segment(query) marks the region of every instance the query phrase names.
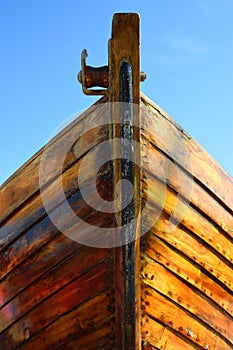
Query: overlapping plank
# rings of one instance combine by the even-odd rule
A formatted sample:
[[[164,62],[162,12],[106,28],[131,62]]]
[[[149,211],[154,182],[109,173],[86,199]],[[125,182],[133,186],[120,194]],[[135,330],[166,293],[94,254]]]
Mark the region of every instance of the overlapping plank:
[[[78,142],[79,144],[79,152],[78,156],[80,157],[92,147],[99,142],[99,138],[102,139],[102,129],[97,126],[103,124],[103,120],[107,120],[102,108],[97,107],[107,99],[100,99],[76,120],[70,124],[60,133],[56,137],[52,139],[47,147],[47,151],[51,162],[51,158],[56,164],[56,158],[66,146],[67,142],[68,142],[72,145]],[[0,187],[0,221],[2,222],[27,200],[39,190],[39,171],[41,156],[45,148],[43,148],[29,160]],[[72,149],[68,152],[64,168],[69,167],[77,158],[77,154],[74,154]],[[46,180],[48,182],[55,178],[59,174],[60,170],[53,166]],[[94,132],[88,132],[85,137],[84,133],[90,129],[90,124],[93,129],[94,127]],[[79,139],[77,138],[81,135],[83,136]]]
[[[37,222],[36,224],[22,235],[1,254],[1,279],[20,263],[26,259],[49,240],[50,240],[58,233],[58,229],[52,224],[48,216],[42,217],[42,220]],[[71,192],[75,194],[67,200],[68,201],[79,219],[77,228],[79,233],[86,234],[83,228],[85,225],[85,221],[92,220],[92,225],[108,227],[111,221],[112,215],[107,213],[96,211],[85,202],[78,191],[77,178],[77,174],[79,163],[75,163],[63,176],[63,185],[65,194],[69,196]],[[104,178],[104,186],[99,187],[99,192],[103,197],[108,198],[112,194],[111,189],[112,183],[111,178],[106,175],[112,170],[107,165],[96,180],[96,176],[93,172],[95,162],[98,152],[95,148],[87,154],[85,166],[83,171],[85,175],[83,182],[85,181],[90,182],[89,191],[90,201],[93,197],[93,205],[94,207],[95,193],[95,188],[100,182],[102,175]],[[47,191],[48,195],[51,199],[51,206],[57,207],[59,203],[56,198],[58,184],[60,180],[58,179],[48,187]],[[98,237],[98,228],[92,233]],[[67,222],[63,219],[67,227],[68,225],[69,217]],[[89,232],[90,243],[92,239],[91,235]],[[59,210],[57,215],[60,215]],[[30,219],[30,212],[29,215],[29,221]],[[93,167],[90,166],[91,163]]]
[[[226,350],[230,350],[232,346],[230,342],[225,338],[219,334],[218,335],[212,330],[204,323],[195,318],[188,312],[182,308],[176,303],[173,302],[168,298],[160,294],[152,288],[145,284],[143,284],[142,294],[144,314],[149,316],[156,321],[158,321],[165,326],[177,332],[181,336],[185,338],[189,341],[193,342],[194,349],[196,344],[205,349],[209,348],[210,349],[219,350],[217,349]]]
[[[61,261],[65,259],[70,255],[76,252],[78,252],[81,247],[82,246],[67,238],[62,234],[58,234],[56,237],[43,246],[37,251],[27,259],[25,260],[8,274],[0,283],[1,298],[0,303],[0,307],[1,307],[23,290],[34,281],[38,278],[57,265]]]
[[[161,181],[157,179],[156,174],[159,170],[155,170],[161,167],[161,162],[157,162],[151,155],[151,150],[147,144],[146,150],[149,158],[146,162],[144,158],[142,164],[145,177],[149,177],[145,181],[146,185],[150,184],[150,187],[148,195],[150,200],[156,205],[162,208],[177,221],[182,220],[182,224],[208,244],[218,252],[231,263],[233,259],[233,246],[231,237],[227,237],[222,233],[224,233],[219,226],[215,225],[214,221],[210,220],[206,215],[202,215],[202,212],[190,204],[189,199],[183,198],[172,189]],[[218,211],[213,211],[217,208],[213,207],[212,210],[212,214],[218,216]],[[144,196],[147,195],[147,191],[144,185]],[[171,176],[171,184],[173,180],[176,176]],[[150,168],[150,174],[145,170]],[[194,183],[191,179],[190,187]],[[188,186],[183,187],[188,191]],[[182,184],[179,185],[182,189]]]
[[[208,190],[215,196],[232,212],[233,208],[233,179],[209,154],[178,125],[174,121],[171,117],[158,106],[144,95],[141,95],[142,107],[141,116],[142,128],[144,131],[148,140],[166,153],[167,152],[176,156],[175,161],[185,169],[189,168],[189,162],[192,166],[192,176],[199,180],[207,190]]]
[[[157,222],[156,226],[152,227],[151,230],[155,235],[161,238],[172,246],[180,251],[181,253],[201,267],[201,270],[208,272],[208,274],[212,275],[214,279],[226,287],[229,292],[232,292],[232,268],[227,265],[222,261],[213,253],[206,247],[191,236],[184,228],[178,227],[171,233],[167,232],[166,231],[168,217],[164,215],[162,215]],[[232,312],[232,305],[230,305],[230,312]]]
[[[190,350],[205,349],[199,345],[195,345],[187,339],[182,338],[181,339],[182,335],[178,333],[156,321],[146,314],[143,317],[143,331],[142,335],[143,341],[143,347],[142,345],[143,350],[151,350],[155,349],[170,350]]]
[[[13,328],[10,333],[11,337],[7,338],[12,340],[6,346],[6,350],[14,349],[21,343],[23,349],[31,349],[38,350],[42,348],[49,349],[57,348],[69,340],[76,339],[77,348],[80,342],[76,338],[82,338],[87,332],[92,333],[104,323],[112,321],[113,316],[112,313],[114,306],[113,290],[109,290],[86,301],[52,323],[42,332],[37,333],[33,336],[30,335],[29,339],[25,339],[25,333],[21,323],[17,335],[13,332]]]
[[[203,271],[202,268],[193,263],[184,256],[179,253],[175,248],[168,245],[159,238],[152,234],[148,234],[143,238],[142,249],[141,262],[145,261],[144,254],[145,254],[150,258],[161,264],[174,273],[179,278],[183,280],[196,290],[198,289],[200,292],[205,294],[209,298],[217,304],[216,308],[217,307],[221,308],[233,316],[233,298],[232,294],[228,292],[214,280]]]
[[[0,314],[5,316],[0,322],[0,330],[2,331],[9,326],[16,320],[25,314],[31,309],[57,291],[68,284],[73,280],[95,266],[99,260],[108,259],[110,258],[110,251],[93,249],[87,248],[83,248],[77,252],[77,254],[70,257],[71,258],[66,259],[43,275],[40,279],[37,280],[27,287],[13,299],[0,310]],[[92,254],[92,259],[90,259],[89,254]],[[13,310],[13,312],[9,314],[9,310]]]
[[[115,336],[114,337],[113,331],[114,333],[115,326],[113,321],[109,322],[106,322],[106,324],[102,323],[97,327],[90,333],[89,333],[82,335],[78,338],[68,341],[60,346],[55,348],[57,349],[55,350],[61,350],[65,349],[74,350],[80,349],[85,350],[94,350],[98,349],[105,350],[115,350],[116,348],[116,344],[115,340],[113,340]],[[27,350],[23,348],[22,350]],[[27,349],[29,350],[30,348]]]
[[[23,207],[0,228],[0,247],[4,248],[4,246],[8,244],[18,236],[31,225],[33,224],[46,214],[39,191],[36,196],[30,199],[30,201]],[[87,142],[86,138],[82,137],[74,144],[73,151],[81,159],[65,172],[62,177],[63,185],[66,196],[67,196],[78,190],[78,183],[77,179],[79,168],[79,163],[83,164],[81,156],[90,149],[91,145],[87,146]],[[85,154],[85,163],[90,166],[85,168],[81,174],[85,174],[84,181],[88,181],[94,183],[93,173],[95,174],[95,158],[98,151],[94,149],[88,153],[88,155]],[[47,196],[49,196],[56,207],[59,203],[58,199],[59,195],[58,188],[60,181],[59,177],[49,184],[45,191]],[[97,128],[96,127],[95,132],[89,132],[88,137],[93,139],[92,144],[106,140],[108,133],[108,126],[105,127]],[[33,171],[38,172],[37,167]],[[83,144],[86,146],[82,148]],[[55,151],[59,152],[55,149]]]
[[[142,137],[142,148],[141,146],[143,168],[151,175],[155,176],[162,181],[166,181],[166,185],[169,187],[181,196],[187,201],[187,205],[189,204],[196,208],[201,214],[206,216],[212,224],[221,228],[223,233],[229,235],[233,240],[233,215],[223,206],[207,191],[198,183],[192,175],[187,173],[185,169],[180,168],[176,162],[175,162],[149,142],[149,141]]]
[[[210,302],[205,296],[198,293],[189,285],[179,279],[167,269],[144,255],[142,277],[143,282],[149,285],[160,293],[177,303],[184,309],[186,309],[189,313],[194,315],[194,318],[198,318],[208,326],[224,336],[228,341],[233,343],[233,328],[232,317],[226,314],[218,307]]]
[[[213,274],[229,288],[232,288],[232,282],[231,278],[232,274],[232,265],[231,261],[232,257],[232,244],[224,236],[220,234],[217,228],[209,223],[206,219],[196,212],[193,208],[189,206],[184,210],[184,204],[178,207],[182,215],[184,211],[184,217],[181,223],[174,221],[174,226],[172,223],[172,234],[170,234],[168,229],[169,219],[171,214],[175,221],[176,218],[172,211],[176,203],[182,201],[173,192],[168,189],[165,200],[164,201],[163,192],[164,188],[159,180],[150,178],[150,195],[151,202],[147,206],[147,213],[144,214],[143,219],[146,228],[150,227],[153,232],[155,230],[164,236],[164,240],[169,237],[174,241],[175,236],[177,236],[181,244],[187,246],[187,242],[190,242],[189,250],[192,258],[206,268],[209,272]],[[156,217],[156,211],[159,211],[158,207],[166,213],[166,216],[162,216],[153,224],[153,217]],[[179,227],[175,228],[177,224]],[[183,231],[189,231],[186,233]],[[180,229],[181,226],[183,230]]]
[[[113,283],[110,272],[110,265],[108,261],[103,261],[90,270],[74,280],[70,277],[71,282],[62,287],[63,279],[66,277],[58,271],[55,276],[51,275],[48,278],[41,281],[42,283],[40,287],[43,301],[39,303],[10,327],[0,334],[0,341],[2,344],[7,343],[8,339],[14,338],[18,347],[25,337],[25,332],[30,333],[30,337],[32,337],[39,332],[65,314],[87,300],[105,291],[112,286]],[[33,306],[35,296],[41,297],[36,290],[33,296],[33,288],[31,290],[26,298],[31,296],[31,302]],[[1,321],[1,330],[9,323],[9,319]],[[5,314],[5,319],[9,318],[9,314]],[[75,262],[74,260],[73,265],[75,271]],[[83,267],[79,260],[79,266],[80,264],[82,269]],[[90,260],[90,255],[86,258]],[[48,295],[47,299],[43,299]],[[24,308],[22,304],[20,308]],[[18,311],[17,307],[14,311]]]

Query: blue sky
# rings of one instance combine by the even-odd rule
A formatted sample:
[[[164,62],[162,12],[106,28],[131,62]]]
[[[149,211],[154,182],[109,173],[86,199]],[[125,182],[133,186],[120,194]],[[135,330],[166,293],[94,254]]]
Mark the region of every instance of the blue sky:
[[[141,87],[142,91],[162,107],[212,155],[229,173],[233,176],[233,154],[232,150],[233,136],[233,18],[233,0],[191,0],[109,1],[41,0],[0,0],[0,102],[1,133],[0,144],[0,184],[4,181],[40,148],[44,145],[57,127],[73,114],[88,107],[95,99],[83,95],[80,86],[75,79],[80,67],[80,55],[83,48],[89,50],[88,64],[96,66],[107,64],[107,42],[110,36],[112,15],[116,12],[138,12],[141,16],[141,69],[146,72],[148,77]]]

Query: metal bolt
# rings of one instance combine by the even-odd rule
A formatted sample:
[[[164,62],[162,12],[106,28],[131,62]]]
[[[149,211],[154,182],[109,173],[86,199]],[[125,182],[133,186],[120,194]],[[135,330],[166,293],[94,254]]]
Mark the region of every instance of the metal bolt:
[[[147,77],[145,72],[140,72],[140,81],[143,82],[145,81]]]

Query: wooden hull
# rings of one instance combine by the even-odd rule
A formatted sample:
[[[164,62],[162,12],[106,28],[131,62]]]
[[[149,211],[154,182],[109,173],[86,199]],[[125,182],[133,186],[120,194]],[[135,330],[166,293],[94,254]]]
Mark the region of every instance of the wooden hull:
[[[39,166],[42,150],[20,169],[1,189],[1,251],[0,255],[1,271],[0,294],[1,305],[0,314],[0,343],[4,349],[50,349],[54,348],[59,349],[94,349],[103,346],[107,349],[114,349],[114,308],[113,269],[114,263],[113,249],[102,249],[87,247],[70,240],[53,225],[44,208],[39,188]],[[88,141],[81,140],[79,156],[75,162],[71,151],[67,156],[64,177],[65,191],[70,204],[77,213],[93,224],[108,220],[108,225],[111,218],[107,217],[98,218],[82,200],[75,180],[80,159],[84,153],[89,152],[90,160],[94,161],[96,144],[108,137],[108,131],[99,129],[87,135]],[[56,154],[58,148],[64,147],[64,139],[72,139],[85,125],[87,119],[100,118],[95,111],[95,106],[54,140],[49,149]],[[57,174],[51,173],[51,177],[47,179],[47,190],[53,202],[57,206]],[[105,177],[105,184],[104,191],[108,192],[111,179],[107,182]],[[88,177],[92,176],[90,167]],[[108,171],[104,169],[103,174]]]
[[[164,112],[145,96],[141,94],[141,141],[140,145],[141,161],[141,208],[148,207],[142,216],[141,225],[147,232],[141,236],[140,257],[134,267],[140,274],[138,290],[140,294],[140,312],[135,323],[140,324],[140,349],[232,349],[233,341],[232,253],[233,219],[233,182],[231,177],[188,135]],[[116,349],[119,335],[116,325],[121,322],[120,317],[117,284],[117,248],[102,248],[88,247],[67,238],[51,221],[43,205],[39,185],[39,169],[42,149],[1,187],[0,267],[0,342],[4,350],[12,349]],[[67,200],[77,215],[91,225],[108,228],[115,226],[114,214],[99,213],[87,204],[82,197],[76,180],[82,158],[86,156],[85,181],[93,183],[94,169],[99,155],[97,146],[110,138],[109,126],[102,123],[103,114],[99,112],[98,104],[108,102],[103,98],[56,137],[49,145],[49,154],[55,157],[65,146],[68,139],[75,144],[67,154],[63,169],[62,181]],[[112,166],[107,163],[101,170],[97,179],[97,186],[102,196],[107,200],[113,200]],[[53,166],[43,186],[55,207],[59,205],[58,190],[59,174]],[[97,126],[77,140],[76,135],[84,130],[87,124]],[[86,233],[85,224],[80,221],[77,231]]]
[[[142,111],[142,141],[145,145],[142,160],[142,169],[153,174],[152,179],[155,194],[151,204],[151,211],[163,209],[156,223],[142,239],[141,251],[142,317],[142,336],[145,349],[232,349],[233,313],[232,284],[232,239],[233,219],[232,215],[233,195],[232,178],[188,135],[164,112],[143,96]],[[167,183],[167,188],[165,201],[162,195],[164,177],[162,169],[166,169]],[[188,166],[188,161],[192,163],[191,174]],[[163,137],[170,141],[165,143]],[[176,160],[170,158],[171,153]],[[178,177],[177,172],[182,172]],[[184,148],[186,152],[184,157]]]

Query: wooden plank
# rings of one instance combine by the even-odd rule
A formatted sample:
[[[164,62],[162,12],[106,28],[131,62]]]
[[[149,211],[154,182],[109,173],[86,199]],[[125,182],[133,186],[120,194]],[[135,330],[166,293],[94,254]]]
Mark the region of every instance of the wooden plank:
[[[82,303],[105,291],[111,287],[113,283],[109,270],[109,262],[103,261],[96,266],[80,276],[80,277],[67,284],[63,287],[38,304],[9,328],[5,332],[1,332],[0,337],[1,344],[7,343],[7,339],[12,337],[17,340],[17,335],[20,329],[25,336],[25,329],[30,330],[30,337],[32,337],[49,325]],[[54,287],[53,277],[52,276],[47,280],[42,281],[41,292],[43,295],[43,290],[47,288],[51,290],[51,294]],[[4,328],[3,322],[6,324],[3,319],[0,328]],[[10,315],[3,315],[7,318]],[[64,273],[61,278],[62,280],[64,277]],[[22,333],[20,338],[22,340]],[[16,345],[19,346],[20,342]]]
[[[118,182],[124,178],[131,182],[134,188],[134,193],[132,201],[128,206],[126,210],[119,211],[118,207],[122,208],[122,202],[125,194],[122,188],[116,196],[117,201],[116,210],[115,210],[118,223],[122,227],[121,231],[128,237],[134,237],[128,242],[123,242],[122,246],[116,248],[115,257],[116,323],[117,345],[117,350],[139,350],[141,346],[140,335],[140,313],[139,270],[138,266],[139,262],[139,240],[137,239],[140,219],[134,223],[128,224],[132,218],[138,217],[140,210],[140,169],[134,165],[139,163],[140,154],[135,150],[134,146],[127,147],[125,140],[129,142],[139,142],[140,138],[139,127],[139,117],[138,110],[140,94],[140,76],[139,37],[139,18],[138,14],[128,14],[115,14],[113,18],[112,27],[112,36],[109,43],[109,101],[111,104],[111,117],[113,144],[113,159],[115,159],[113,169],[113,179],[114,187]],[[131,156],[135,161],[132,166],[128,160],[122,159],[125,154]],[[117,146],[114,142],[116,138],[121,139],[121,147]],[[121,71],[126,65],[128,70],[126,80],[126,74]],[[125,107],[129,109],[129,113],[124,114]]]
[[[9,272],[15,268],[37,250],[41,248],[44,244],[53,238],[58,234],[58,230],[55,226],[51,224],[51,222],[47,216],[43,220],[33,227],[22,236],[16,241],[7,249],[1,254],[0,267],[1,265],[1,274],[0,276],[2,280]]]
[[[47,216],[33,226],[21,236],[1,254],[1,279],[20,263],[27,258],[48,241],[58,234],[58,230],[51,222]],[[68,201],[78,217],[87,221],[92,219],[92,223],[97,227],[96,231],[93,228],[93,236],[89,231],[90,244],[93,237],[98,236],[98,226],[108,227],[112,218],[112,214],[98,212],[88,206],[85,201],[81,198],[76,181],[77,172],[79,168],[79,163],[77,163],[65,173],[63,177],[63,186],[66,194],[74,193],[74,195],[68,199]],[[95,197],[93,195],[95,187],[101,180],[101,175],[105,176],[105,186],[98,189],[102,196],[109,198],[112,192],[111,189],[111,177],[107,178],[106,173],[112,169],[107,167],[99,176],[96,181],[95,172],[93,176],[93,170],[95,166],[95,160],[98,154],[98,150],[94,149],[86,155],[86,163],[89,166],[84,166],[84,171],[85,177],[82,181],[88,181],[91,183],[89,187],[90,194],[90,198]],[[59,203],[56,199],[57,187],[60,180],[56,179],[47,189],[47,193],[50,198],[55,208]],[[85,235],[85,233],[82,229],[86,225],[81,219],[78,223],[78,233]],[[99,236],[99,240],[103,239],[103,235]],[[59,211],[56,215],[60,215]],[[106,244],[108,243],[106,237]],[[24,228],[25,230],[26,222]]]
[[[233,343],[233,326],[232,317],[225,313],[216,305],[214,305],[202,295],[201,295],[189,285],[177,278],[177,276],[173,274],[165,268],[148,257],[144,255],[142,270],[141,274],[143,282],[159,292],[176,303],[191,314],[195,316],[194,319],[199,319],[209,327],[213,328],[218,333],[222,334],[228,341]]]
[[[145,345],[143,345],[143,350],[157,349],[170,350],[177,350],[177,349],[181,350],[204,349],[203,347],[197,346],[192,343],[187,339],[181,339],[179,334],[172,332],[172,330],[157,322],[153,319],[147,315],[144,315],[143,320],[143,328],[142,326],[143,334],[143,341]]]
[[[111,322],[107,322],[106,324],[102,324],[97,328],[90,334],[86,334],[77,339],[71,340],[67,342],[56,348],[56,350],[61,350],[65,349],[74,350],[80,349],[85,350],[93,350],[97,349],[110,350],[115,350],[116,348],[115,340],[112,340],[114,336],[112,334],[112,330],[114,327],[114,323],[113,321]]]
[[[186,257],[182,256],[176,251],[171,247],[163,242],[160,238],[156,237],[152,234],[147,234],[144,238],[141,246],[141,250],[143,254],[141,254],[141,258],[142,264],[144,259],[144,254],[145,254],[150,258],[156,261],[164,266],[175,274],[180,278],[196,288],[202,293],[203,293],[216,303],[221,308],[233,316],[233,308],[231,307],[233,304],[233,296],[224,289],[214,280],[210,278],[207,274],[203,272],[201,268],[189,261]]]
[[[142,349],[145,350],[161,350],[159,348],[155,347],[148,343],[144,345],[142,343]]]
[[[0,223],[4,220],[16,210],[21,205],[39,190],[39,169],[41,156],[45,148],[43,148],[27,162],[0,187]],[[59,153],[66,147],[66,143],[69,142],[73,145],[77,141],[79,145],[79,152],[78,156],[80,157],[92,147],[98,143],[99,136],[102,139],[101,135],[98,136],[98,130],[101,134],[101,129],[97,128],[97,132],[92,133],[88,140],[83,136],[78,140],[78,135],[83,135],[87,129],[87,123],[94,128],[102,124],[101,122],[105,117],[103,112],[104,111],[97,107],[107,100],[105,98],[99,100],[76,120],[69,125],[60,133],[51,140],[47,146],[48,153],[51,159],[55,161]],[[66,158],[66,162],[63,169],[67,168],[76,160],[77,156],[71,149]],[[52,167],[51,171],[46,180],[48,183],[54,179],[59,173],[60,169],[56,169],[56,167]]]
[[[1,309],[1,315],[5,315],[1,321],[0,319],[0,328],[2,331],[6,328],[13,322],[25,314],[34,307],[53,294],[92,268],[104,259],[108,259],[111,257],[110,252],[102,249],[92,249],[89,247],[85,247],[78,251],[77,254],[63,261],[43,275],[29,286],[25,285],[25,289]],[[15,311],[9,314],[9,309]],[[89,259],[91,255],[93,259]]]
[[[167,223],[168,217],[165,215],[161,215],[155,226],[152,227],[151,230],[154,234],[162,239],[178,250],[190,259],[201,268],[202,271],[206,272],[210,275],[216,280],[227,288],[228,292],[232,292],[232,268],[219,259],[219,257],[212,252],[205,246],[195,239],[186,231],[184,227],[178,227],[172,232],[166,232]],[[230,314],[232,311],[232,305],[230,310]],[[156,209],[153,207],[154,211]],[[149,226],[146,224],[147,228]]]
[[[146,136],[149,141],[165,152],[176,153],[176,162],[186,169],[189,169],[187,161],[192,163],[192,176],[202,183],[205,188],[218,198],[221,203],[225,204],[226,208],[230,209],[232,214],[233,206],[233,179],[209,154],[178,125],[174,121],[171,117],[158,106],[144,95],[141,94],[142,107],[141,114],[141,126],[147,136]],[[184,156],[184,148],[189,151],[189,157]]]
[[[142,145],[141,150],[142,154],[141,156],[143,164],[143,168],[151,174],[152,174],[162,181],[166,180],[166,185],[185,199],[199,212],[207,216],[211,222],[222,229],[228,235],[233,239],[233,215],[224,207],[208,192],[198,183],[196,182],[194,178],[186,173],[184,169],[180,168],[170,159],[142,136]]]
[[[38,350],[42,348],[47,349],[59,348],[63,344],[65,349],[64,343],[75,338],[77,349],[79,346],[80,339],[86,336],[94,341],[96,340],[92,335],[93,332],[100,327],[104,328],[108,325],[103,323],[112,322],[112,310],[114,306],[114,299],[112,299],[114,295],[113,290],[108,291],[96,296],[92,299],[86,301],[70,312],[61,317],[47,327],[46,327],[44,331],[38,333],[26,340],[25,337],[25,329],[22,323],[18,322],[18,330],[14,326],[9,332],[8,340],[5,350],[9,350],[15,348],[21,344],[23,344],[23,349],[31,349]],[[103,330],[102,336],[104,340],[103,332],[105,333],[104,329]],[[109,334],[113,333],[113,331]]]
[[[9,300],[13,298],[25,288],[49,270],[56,266],[58,263],[74,253],[79,251],[82,245],[79,245],[75,242],[67,238],[62,234],[60,234],[40,248],[36,253],[30,256],[8,274],[0,283],[1,296],[0,299],[0,308],[9,301]]]
[[[46,214],[39,192],[38,192],[31,199],[12,216],[8,219],[0,229],[0,250],[8,244],[18,236],[31,225],[38,221],[42,216]],[[105,141],[108,137],[109,130],[108,126],[95,128],[84,136],[77,140],[73,147],[73,152],[81,158],[77,163],[66,171],[64,173],[62,178],[63,182],[64,191],[66,195],[70,195],[78,189],[77,176],[79,169],[79,165],[83,155],[84,154],[97,143]],[[48,177],[48,185],[46,189],[47,195],[51,197],[51,201],[57,204],[59,204],[58,200],[59,196],[58,190],[59,178],[55,178],[53,182],[49,182],[49,175]],[[89,162],[90,169],[85,169],[87,172],[86,180],[87,176],[90,175],[89,182],[91,178],[95,164],[91,164],[97,152],[95,149],[89,153],[87,160]],[[38,174],[38,169],[35,167],[33,171]],[[96,122],[100,122],[98,114]],[[56,148],[54,144],[54,153],[56,152]],[[67,163],[67,167],[72,165]],[[25,182],[25,178],[20,180]],[[4,197],[4,192],[0,195]],[[71,136],[75,138],[75,134]],[[85,124],[81,126],[84,128]],[[61,145],[63,145],[62,140],[61,141]],[[26,173],[25,176],[29,176]]]
[[[197,236],[198,239],[202,241],[202,245],[212,252],[216,255],[215,261],[218,254],[218,259],[221,259],[232,267],[233,253],[233,246],[229,237],[229,239],[222,234],[221,229],[210,222],[195,209],[179,197],[173,191],[168,188],[164,188],[164,185],[160,181],[155,178],[149,177],[144,185],[144,200],[147,200],[147,194],[146,185],[149,184],[150,192],[148,193],[150,204],[144,216],[145,218],[151,215],[150,219],[153,225],[153,216],[154,207],[157,206],[164,210],[174,221],[174,225],[170,220],[170,228],[168,225],[166,229],[174,229],[176,225],[180,224],[190,231],[189,232]],[[166,197],[164,197],[164,189],[166,192]],[[165,227],[163,232],[166,232]]]
[[[218,349],[225,350],[230,350],[232,347],[230,343],[225,339],[214,332],[207,326],[192,317],[191,315],[167,298],[161,295],[152,288],[144,284],[142,293],[144,314],[146,316],[147,315],[154,319],[155,321],[159,322],[170,329],[173,330],[189,342],[189,341],[193,343],[194,349],[196,344],[203,348],[206,349],[208,345],[209,349],[218,350]]]

